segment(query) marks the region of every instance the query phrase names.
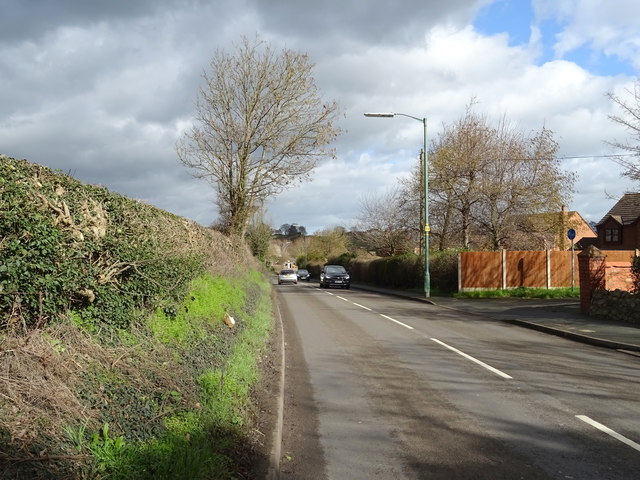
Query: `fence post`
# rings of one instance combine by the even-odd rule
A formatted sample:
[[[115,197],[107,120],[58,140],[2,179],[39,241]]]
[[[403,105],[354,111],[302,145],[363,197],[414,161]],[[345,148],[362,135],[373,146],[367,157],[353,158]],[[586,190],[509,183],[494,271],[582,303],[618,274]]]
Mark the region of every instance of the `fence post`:
[[[550,251],[548,247],[546,250],[546,288],[549,289],[551,288],[551,272],[550,255]]]
[[[506,289],[507,282],[507,278],[506,249],[502,249],[502,290]]]
[[[462,292],[462,254],[460,251],[458,254],[458,292]]]

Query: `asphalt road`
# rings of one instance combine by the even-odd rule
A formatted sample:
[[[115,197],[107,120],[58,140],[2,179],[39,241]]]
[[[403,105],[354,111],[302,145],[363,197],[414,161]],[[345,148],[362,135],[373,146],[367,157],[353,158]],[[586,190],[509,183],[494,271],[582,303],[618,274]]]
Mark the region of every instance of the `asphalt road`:
[[[640,358],[567,340],[531,330],[428,304],[354,290],[320,290],[315,283],[294,285],[276,286],[284,325],[286,363],[283,434],[280,465],[281,479],[324,479],[347,480],[370,479],[640,479]]]

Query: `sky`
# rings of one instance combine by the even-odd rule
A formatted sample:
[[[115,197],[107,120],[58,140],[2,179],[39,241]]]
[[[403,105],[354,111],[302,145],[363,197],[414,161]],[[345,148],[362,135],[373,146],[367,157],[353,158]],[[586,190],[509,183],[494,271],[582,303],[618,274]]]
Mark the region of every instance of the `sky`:
[[[613,92],[626,98],[640,70],[640,3],[636,0],[451,0],[445,2],[418,0],[177,0],[0,0],[0,154],[21,158],[62,171],[85,183],[102,185],[111,190],[209,226],[217,219],[216,195],[210,182],[196,179],[176,160],[175,143],[192,123],[198,88],[216,50],[233,52],[243,36],[265,40],[274,47],[306,52],[315,65],[313,75],[323,98],[339,103],[341,136],[334,144],[337,158],[320,161],[310,180],[266,202],[265,220],[275,228],[293,223],[305,226],[309,233],[339,225],[350,229],[357,223],[362,199],[368,195],[384,195],[414,168],[423,140],[423,124],[408,117],[366,118],[364,112],[395,112],[427,119],[429,140],[436,139],[443,126],[459,119],[472,98],[476,101],[475,111],[495,120],[505,117],[526,133],[549,128],[559,143],[562,169],[579,175],[569,209],[578,211],[587,221],[598,222],[626,191],[640,191],[640,186],[621,175],[621,168],[607,156],[616,153],[606,141],[627,141],[630,135],[607,117],[617,112],[605,93]]]

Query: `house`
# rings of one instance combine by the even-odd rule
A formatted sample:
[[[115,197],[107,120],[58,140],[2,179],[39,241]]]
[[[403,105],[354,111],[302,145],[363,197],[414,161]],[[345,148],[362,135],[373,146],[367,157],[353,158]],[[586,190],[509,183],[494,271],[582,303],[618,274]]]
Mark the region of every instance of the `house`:
[[[571,241],[567,235],[569,229],[573,229],[576,233],[574,240],[576,246],[582,243],[589,243],[595,240],[597,236],[587,221],[576,211],[568,211],[564,205],[560,211],[516,217],[515,223],[517,228],[505,244],[508,249],[517,250],[542,250],[546,249],[555,250],[566,250],[571,248]]]
[[[563,205],[561,214],[562,222],[561,234],[557,241],[557,246],[562,250],[570,248],[571,244],[571,240],[568,239],[568,230],[573,229],[576,233],[574,240],[574,244],[587,244],[596,239],[597,235],[594,231],[589,223],[583,218],[579,212],[575,211],[568,211]]]
[[[600,249],[607,250],[629,250],[640,249],[640,193],[626,193],[596,225],[597,231],[597,245]]]

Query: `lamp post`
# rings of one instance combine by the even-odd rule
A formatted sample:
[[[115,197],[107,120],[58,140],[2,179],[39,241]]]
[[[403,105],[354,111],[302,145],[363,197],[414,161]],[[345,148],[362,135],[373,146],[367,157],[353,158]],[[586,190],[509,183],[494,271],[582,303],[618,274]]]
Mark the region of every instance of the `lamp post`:
[[[424,294],[426,298],[430,298],[429,240],[430,227],[429,222],[428,197],[428,170],[427,147],[427,121],[426,117],[421,118],[401,113],[364,113],[364,117],[391,118],[398,116],[404,116],[418,121],[423,124],[423,148],[421,154],[422,169],[424,176],[424,221],[425,221],[423,233],[424,237],[424,267],[425,271],[424,280]]]

